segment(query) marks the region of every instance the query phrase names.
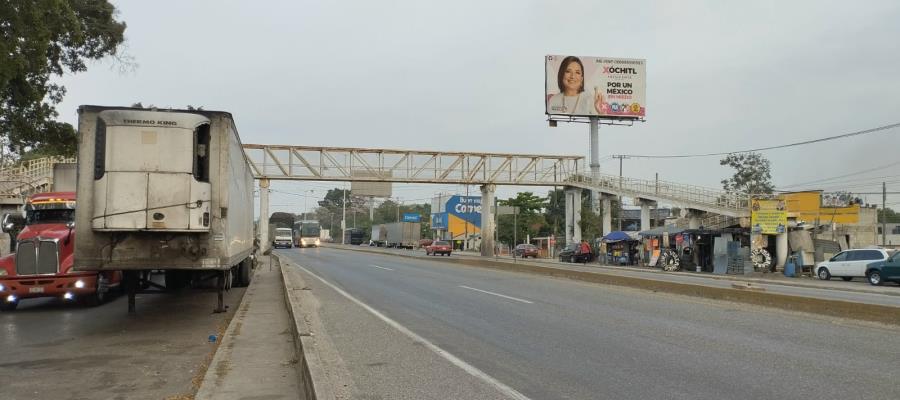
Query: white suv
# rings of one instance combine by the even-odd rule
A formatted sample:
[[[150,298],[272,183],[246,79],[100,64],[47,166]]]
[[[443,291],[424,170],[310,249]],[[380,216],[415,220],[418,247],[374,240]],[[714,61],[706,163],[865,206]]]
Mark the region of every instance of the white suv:
[[[851,249],[838,253],[829,260],[821,262],[816,265],[816,274],[819,279],[825,280],[829,280],[832,276],[841,278],[846,281],[850,281],[855,277],[865,277],[867,265],[874,262],[886,260],[890,255],[885,249]]]

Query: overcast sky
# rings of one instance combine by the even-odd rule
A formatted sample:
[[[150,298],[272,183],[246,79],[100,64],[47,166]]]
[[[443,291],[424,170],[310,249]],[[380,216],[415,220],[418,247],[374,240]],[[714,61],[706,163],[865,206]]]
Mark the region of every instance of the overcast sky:
[[[163,107],[192,105],[232,112],[244,143],[363,147],[457,151],[585,155],[589,152],[588,126],[580,123],[549,128],[544,113],[544,56],[550,53],[647,59],[647,118],[633,127],[601,127],[601,154],[683,154],[738,150],[823,137],[900,122],[900,3],[893,1],[759,1],[755,2],[489,1],[166,1],[114,2],[126,24],[127,53],[135,58],[137,69],[122,74],[109,59],[92,65],[89,71],[62,79],[69,92],[59,108],[62,120],[75,123],[79,104],[128,105],[138,101]],[[771,160],[775,184],[780,187],[879,167],[899,159],[900,128],[871,135],[764,153]],[[731,172],[714,158],[628,160],[624,164],[625,176],[662,179],[717,188]],[[304,204],[304,193],[320,199],[334,183],[273,183],[273,211],[301,212]],[[888,180],[888,190],[900,191],[900,167],[895,165],[822,186],[795,186],[868,192],[881,191],[881,180]],[[438,191],[461,191],[459,186],[395,185],[394,193],[404,201],[422,201]],[[603,172],[618,173],[618,162],[605,157]],[[529,188],[504,188],[497,195],[504,197]],[[881,203],[880,196],[868,195],[868,201]]]

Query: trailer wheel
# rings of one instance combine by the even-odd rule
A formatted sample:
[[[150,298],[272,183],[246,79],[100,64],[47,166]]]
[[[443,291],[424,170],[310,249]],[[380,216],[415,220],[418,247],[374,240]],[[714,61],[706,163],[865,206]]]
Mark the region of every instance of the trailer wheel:
[[[98,274],[96,288],[95,292],[81,299],[82,305],[89,307],[95,307],[100,305],[104,303],[107,299],[108,287],[108,283],[106,278],[102,274]]]
[[[83,301],[83,305],[89,307],[95,307],[103,304],[106,299],[106,294],[98,288],[95,292],[82,299]]]
[[[252,265],[249,258],[242,261],[237,267],[237,279],[235,279],[234,286],[237,287],[244,287],[249,286],[252,276]]]

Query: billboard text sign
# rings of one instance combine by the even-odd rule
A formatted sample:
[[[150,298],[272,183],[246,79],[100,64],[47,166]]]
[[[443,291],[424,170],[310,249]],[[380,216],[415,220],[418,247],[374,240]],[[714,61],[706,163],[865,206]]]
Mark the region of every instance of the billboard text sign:
[[[403,222],[420,222],[421,219],[420,214],[414,213],[404,213],[403,216]]]
[[[545,58],[545,112],[550,115],[591,116],[626,118],[643,118],[646,113],[646,61],[642,59],[549,55]]]
[[[773,200],[763,199],[753,199],[751,202],[751,225],[753,233],[770,234],[775,234],[786,233],[787,221],[787,212],[784,200],[777,199]]]

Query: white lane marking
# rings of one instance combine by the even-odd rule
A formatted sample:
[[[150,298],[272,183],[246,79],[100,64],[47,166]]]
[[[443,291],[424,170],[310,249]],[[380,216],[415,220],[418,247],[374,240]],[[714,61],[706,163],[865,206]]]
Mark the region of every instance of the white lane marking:
[[[473,376],[480,379],[510,398],[518,400],[531,400],[531,399],[480,370],[434,344],[376,310],[319,276],[299,264],[294,264],[302,270],[311,275],[343,296],[356,304],[413,340],[422,344],[435,353],[463,370]]]
[[[501,294],[474,288],[466,286],[460,285],[459,287],[471,290],[488,294],[508,299],[528,304],[533,304],[533,302],[526,300]]]
[[[394,269],[383,267],[376,265],[372,264],[371,267],[373,267],[381,269],[390,271],[394,271]]]

